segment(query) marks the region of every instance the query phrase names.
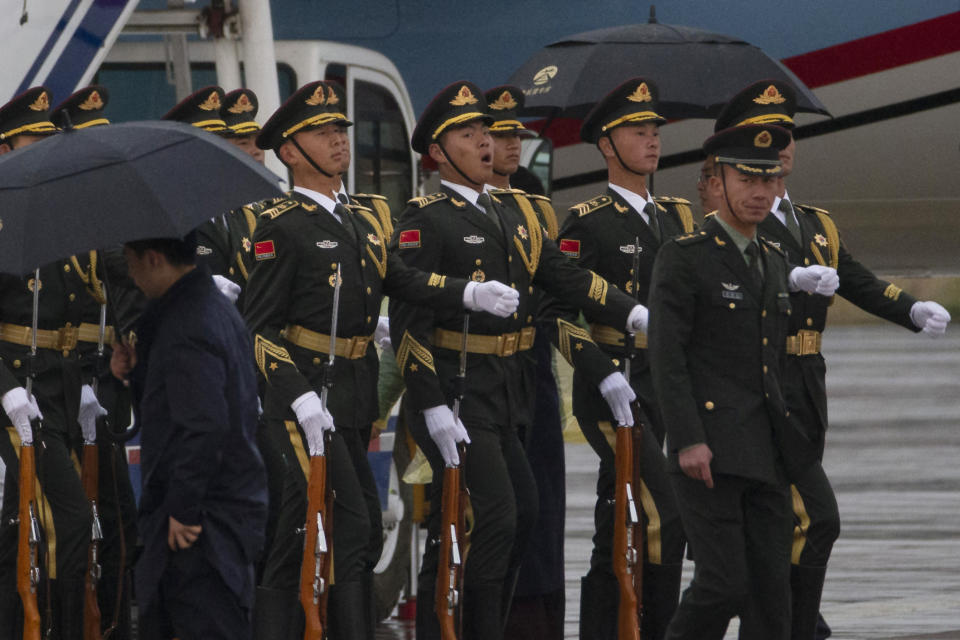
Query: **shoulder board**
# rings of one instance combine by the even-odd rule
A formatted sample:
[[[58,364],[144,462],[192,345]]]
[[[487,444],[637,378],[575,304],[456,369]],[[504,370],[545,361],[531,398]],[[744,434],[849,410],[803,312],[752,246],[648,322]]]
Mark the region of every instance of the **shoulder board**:
[[[681,204],[689,205],[692,203],[688,200],[683,198],[676,197],[654,196],[654,201],[658,203]]]
[[[526,196],[531,199],[544,201],[552,203],[551,199],[544,195],[539,194],[525,193]]]
[[[570,212],[580,217],[587,215],[611,204],[613,200],[609,195],[602,195],[588,201],[575,205],[570,208]]]
[[[259,213],[259,216],[265,218],[274,219],[286,212],[299,206],[300,206],[300,202],[291,198],[281,198],[279,202],[273,205]]]
[[[421,197],[416,197],[408,200],[408,204],[418,208],[422,208],[433,203],[448,199],[448,194],[441,192],[436,193]]]
[[[785,257],[785,253],[783,251],[780,247],[778,243],[775,243],[760,235],[759,238],[763,243],[767,247],[775,251],[779,254]]]
[[[830,215],[828,211],[824,209],[805,204],[793,204],[794,208],[798,208],[806,212],[818,213],[826,215]]]
[[[682,236],[678,236],[675,240],[679,245],[684,246],[694,244],[706,240],[709,236],[703,231],[699,231],[699,232],[687,234]]]
[[[347,209],[355,212],[359,212],[361,211],[366,212],[373,213],[373,210],[365,206],[359,204],[353,203],[349,203],[344,205]]]
[[[704,219],[705,221],[711,217],[712,217],[717,215],[717,210],[715,210],[708,213],[704,214]]]
[[[495,189],[491,189],[489,193],[496,195],[517,194],[528,195],[523,190],[512,188],[506,189],[502,189],[499,188]]]
[[[352,197],[359,198],[377,199],[386,201],[388,199],[384,196],[379,194],[357,193],[352,195]]]

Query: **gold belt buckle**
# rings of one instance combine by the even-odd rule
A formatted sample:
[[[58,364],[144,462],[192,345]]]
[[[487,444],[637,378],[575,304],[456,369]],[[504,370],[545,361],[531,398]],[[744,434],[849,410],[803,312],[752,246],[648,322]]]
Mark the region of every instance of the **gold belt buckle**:
[[[356,336],[349,339],[348,348],[348,359],[359,359],[365,355],[369,338],[365,336]]]
[[[809,355],[818,353],[817,342],[818,332],[807,330],[803,330],[799,332],[801,345],[800,346],[800,355]]]
[[[520,330],[519,347],[520,350],[526,350],[532,348],[535,337],[535,327],[526,327]]]
[[[500,342],[498,351],[499,351],[498,355],[502,357],[507,357],[516,353],[518,340],[519,340],[519,334],[515,332],[500,336],[498,342]]]
[[[57,344],[56,348],[60,350],[71,350],[76,348],[79,334],[79,327],[63,327],[57,330]]]

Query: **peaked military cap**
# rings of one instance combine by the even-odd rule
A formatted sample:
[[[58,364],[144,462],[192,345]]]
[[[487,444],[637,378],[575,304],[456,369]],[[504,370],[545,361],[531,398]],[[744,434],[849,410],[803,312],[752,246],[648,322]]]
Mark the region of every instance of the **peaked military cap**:
[[[68,125],[76,129],[109,124],[109,120],[103,116],[103,112],[109,100],[109,93],[105,87],[98,85],[90,85],[76,92],[58,105],[51,113],[51,121],[58,123],[61,128],[67,128]]]
[[[218,86],[208,86],[197,91],[181,101],[165,114],[161,119],[183,122],[207,131],[223,135],[228,128],[219,113],[224,99],[224,90]]]
[[[652,81],[641,77],[635,77],[621,84],[593,106],[583,121],[580,132],[581,139],[586,142],[596,144],[599,139],[613,129],[621,125],[650,123],[661,124],[666,122],[665,118],[658,114],[658,89]]]
[[[787,146],[791,139],[790,132],[778,126],[749,124],[743,126],[727,128],[713,135],[704,142],[703,148],[708,157],[718,163],[731,165],[737,170],[747,175],[770,176],[780,175],[782,169],[778,153]]]
[[[426,154],[431,144],[437,141],[443,132],[451,128],[467,124],[476,120],[481,120],[489,125],[495,120],[488,113],[486,100],[482,91],[473,83],[466,81],[459,81],[448,86],[436,95],[426,108],[418,121],[411,138],[411,145],[414,151]]]
[[[258,100],[254,92],[248,89],[238,89],[225,95],[220,110],[220,114],[227,127],[228,135],[241,137],[258,133],[261,129],[255,118],[258,112]]]
[[[779,80],[761,80],[750,85],[735,95],[722,110],[715,123],[715,132],[731,127],[749,124],[771,124],[790,129],[794,127],[793,115],[796,111],[796,93],[790,84]]]
[[[298,131],[314,129],[334,122],[343,126],[350,126],[354,123],[346,118],[346,101],[344,89],[339,84],[320,81],[316,81],[303,85],[275,111],[264,125],[256,141],[258,147],[262,149],[277,149],[292,135]]]
[[[58,131],[49,116],[50,102],[50,91],[45,87],[39,86],[31,88],[0,107],[0,142],[5,142],[18,135],[50,135]]]
[[[487,112],[493,119],[490,129],[491,134],[515,134],[523,136],[537,136],[535,132],[526,128],[522,122],[517,119],[517,113],[524,107],[524,95],[518,87],[505,85],[488,90],[485,94],[487,105]]]

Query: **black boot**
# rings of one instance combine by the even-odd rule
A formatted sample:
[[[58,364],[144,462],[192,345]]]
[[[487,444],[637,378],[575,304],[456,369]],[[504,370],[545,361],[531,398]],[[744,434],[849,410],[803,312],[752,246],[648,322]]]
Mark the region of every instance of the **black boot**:
[[[662,640],[665,636],[667,627],[678,605],[682,565],[660,565],[643,563],[643,601],[642,640]]]
[[[302,627],[303,614],[299,601],[299,593],[295,591],[287,591],[262,587],[258,587],[256,591],[253,615],[254,640],[290,640],[298,636],[302,637],[302,633],[298,627]]]
[[[791,567],[791,589],[792,605],[791,640],[814,640],[816,636],[821,595],[826,573],[826,567],[813,567],[795,565]]]
[[[364,590],[362,582],[358,581],[338,583],[331,586],[327,609],[328,635],[331,640],[365,640],[367,627],[366,618],[366,608],[364,600]]]
[[[580,640],[617,640],[617,629],[619,594],[617,583],[615,577],[597,573],[590,573],[581,580],[580,626]]]
[[[826,640],[831,637],[832,631],[821,614],[818,614],[818,618],[815,633],[816,640]]]

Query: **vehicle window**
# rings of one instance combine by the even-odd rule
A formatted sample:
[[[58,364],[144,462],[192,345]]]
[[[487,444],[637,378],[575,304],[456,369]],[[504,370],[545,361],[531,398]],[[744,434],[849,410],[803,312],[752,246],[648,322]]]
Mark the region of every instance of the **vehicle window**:
[[[401,210],[412,195],[412,173],[413,169],[409,147],[409,135],[399,106],[390,92],[380,85],[358,80],[355,85],[355,149],[354,153],[355,173],[355,192],[376,193],[388,197],[395,214]]]

